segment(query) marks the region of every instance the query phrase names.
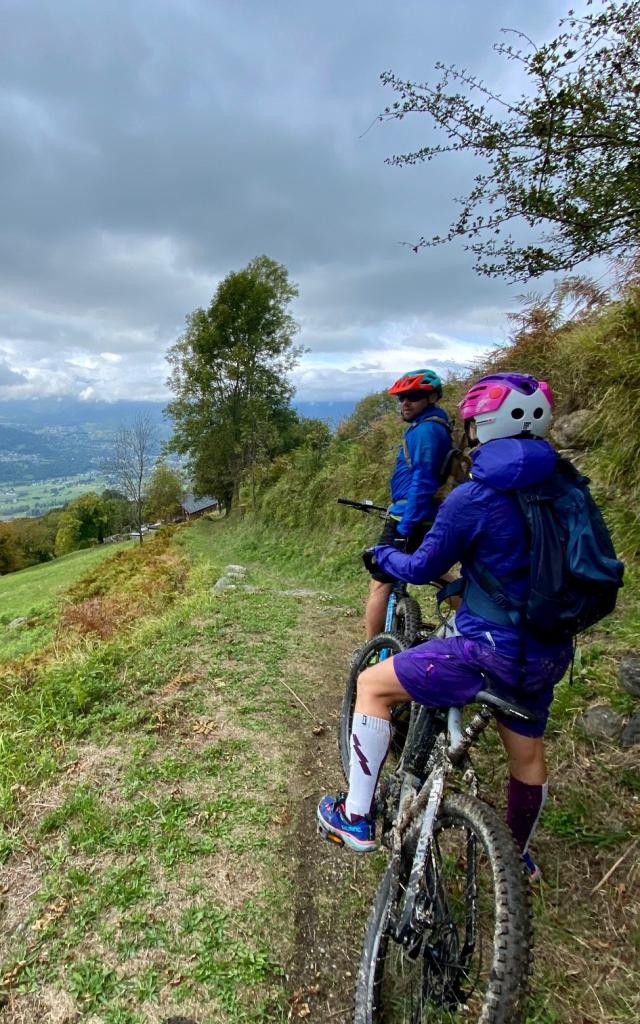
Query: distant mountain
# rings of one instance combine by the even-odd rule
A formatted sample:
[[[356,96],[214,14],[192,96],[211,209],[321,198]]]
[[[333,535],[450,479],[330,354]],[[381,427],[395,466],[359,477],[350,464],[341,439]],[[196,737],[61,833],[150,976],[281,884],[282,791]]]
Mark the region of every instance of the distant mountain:
[[[164,416],[162,403],[128,401],[109,403],[72,400],[35,399],[0,402],[0,484],[11,487],[76,476],[100,469],[111,454],[113,436],[118,428],[132,423],[136,416],[149,414],[162,441],[171,433],[171,424]]]
[[[76,428],[90,425],[109,430],[115,430],[121,426],[130,424],[136,416],[149,414],[163,435],[170,433],[170,422],[163,414],[164,402],[136,401],[97,402],[66,398],[55,399],[49,398],[37,398],[28,400],[10,400],[0,401],[0,424],[22,428],[33,431],[56,428]]]
[[[299,401],[294,398],[293,405],[299,415],[310,418],[314,418],[324,420],[329,420],[333,428],[344,418],[352,413],[358,400],[324,401]]]
[[[90,438],[84,436],[80,438],[62,433],[58,436],[28,431],[0,425],[0,483],[31,483],[57,477],[74,475],[86,472],[94,466],[96,454],[95,447]]]
[[[113,434],[121,427],[129,425],[140,415],[150,415],[161,442],[171,435],[171,421],[163,414],[164,403],[145,401],[117,401],[112,403],[71,399],[0,400],[0,487],[13,488],[100,471],[111,454]],[[294,401],[294,407],[300,416],[325,420],[333,427],[353,410],[355,401]],[[10,511],[0,501],[0,513]],[[12,508],[16,499],[11,495]]]
[[[0,401],[0,424],[37,433],[46,430],[92,427],[112,431],[121,426],[129,424],[139,415],[149,414],[158,428],[163,438],[171,433],[171,422],[163,413],[165,402],[135,401],[97,402],[66,398],[62,399],[40,398],[28,400],[10,400]],[[300,416],[329,420],[334,427],[342,418],[351,414],[357,400],[323,401],[308,401],[294,399],[293,405]]]

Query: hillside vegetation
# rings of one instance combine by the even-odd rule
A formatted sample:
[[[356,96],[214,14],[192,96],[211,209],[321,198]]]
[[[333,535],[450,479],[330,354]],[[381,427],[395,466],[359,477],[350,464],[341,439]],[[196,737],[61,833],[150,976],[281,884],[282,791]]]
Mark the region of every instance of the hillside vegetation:
[[[128,550],[96,548],[2,578],[0,595],[11,616],[47,615],[46,624],[27,623],[18,650],[5,621],[0,634],[0,793],[2,877],[0,972],[0,1021],[18,1024],[160,1024],[174,1017],[203,1024],[262,1024],[299,1019],[347,1024],[363,922],[384,858],[358,860],[316,839],[313,822],[317,798],[341,784],[334,733],[350,651],[361,638],[359,615],[366,587],[358,552],[376,536],[376,525],[335,504],[337,495],[385,500],[387,472],[402,429],[384,396],[366,399],[332,439],[321,432],[262,470],[244,499],[244,516],[172,528]],[[591,409],[576,458],[589,469],[627,563],[626,582],[616,614],[593,630],[580,645],[573,685],[560,684],[548,731],[552,792],[535,848],[547,880],[536,900],[536,964],[528,1024],[626,1024],[639,1016],[639,864],[633,852],[640,807],[637,751],[585,736],[576,719],[591,703],[604,702],[628,716],[635,704],[616,684],[619,658],[639,645],[638,484],[632,442],[640,400],[637,297],[633,289],[616,304],[582,302],[580,315],[566,324],[548,303],[529,308],[511,347],[495,354],[485,367],[544,371],[558,395],[560,414]],[[486,733],[477,754],[485,798],[503,806],[504,760],[493,732]],[[228,562],[248,566],[250,589],[212,590]],[[464,382],[453,382],[447,399],[451,411]],[[300,584],[311,590],[302,598],[292,591]]]

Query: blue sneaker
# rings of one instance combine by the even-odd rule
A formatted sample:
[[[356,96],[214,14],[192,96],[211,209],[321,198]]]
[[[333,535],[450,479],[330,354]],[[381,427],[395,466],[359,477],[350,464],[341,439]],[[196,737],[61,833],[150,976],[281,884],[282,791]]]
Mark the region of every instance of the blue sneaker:
[[[326,838],[341,845],[346,845],[352,849],[362,853],[372,852],[376,849],[375,834],[375,821],[369,817],[362,817],[356,822],[351,822],[345,815],[344,795],[339,793],[337,797],[326,796],[321,799],[317,809],[317,815],[319,826],[319,831],[324,834]]]
[[[542,882],[542,874],[540,869],[528,851],[522,854],[522,857],[530,883]]]

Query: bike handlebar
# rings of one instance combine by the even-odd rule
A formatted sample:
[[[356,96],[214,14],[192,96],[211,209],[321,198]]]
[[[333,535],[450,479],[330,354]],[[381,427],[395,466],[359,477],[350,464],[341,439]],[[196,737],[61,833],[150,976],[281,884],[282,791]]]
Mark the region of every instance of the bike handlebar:
[[[372,502],[368,501],[356,501],[344,498],[337,498],[337,503],[350,507],[362,512],[375,515],[380,518],[388,518],[388,511],[385,507],[376,505]]]

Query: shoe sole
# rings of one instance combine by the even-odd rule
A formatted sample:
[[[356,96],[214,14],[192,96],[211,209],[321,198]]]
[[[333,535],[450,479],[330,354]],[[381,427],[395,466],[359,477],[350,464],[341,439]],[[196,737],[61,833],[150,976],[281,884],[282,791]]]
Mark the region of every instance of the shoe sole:
[[[346,846],[358,853],[373,853],[377,848],[377,844],[375,841],[367,840],[362,841],[358,840],[350,834],[327,824],[317,810],[318,832],[331,842]]]

